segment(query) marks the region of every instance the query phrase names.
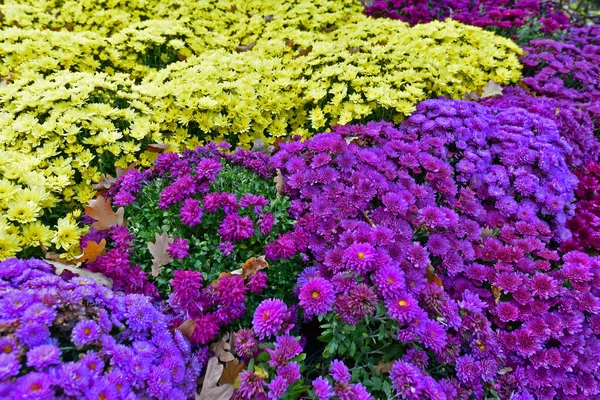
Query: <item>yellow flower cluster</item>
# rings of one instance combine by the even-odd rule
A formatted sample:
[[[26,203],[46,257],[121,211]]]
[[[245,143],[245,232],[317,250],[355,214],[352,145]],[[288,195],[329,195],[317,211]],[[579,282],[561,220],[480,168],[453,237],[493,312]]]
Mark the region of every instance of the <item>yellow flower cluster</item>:
[[[92,185],[105,173],[134,162],[143,167],[151,164],[155,156],[145,145],[158,142],[171,144],[173,150],[194,147],[207,139],[224,140],[246,147],[257,137],[271,143],[275,138],[297,134],[306,137],[335,125],[377,119],[399,121],[411,113],[418,101],[437,96],[459,98],[484,86],[491,79],[504,84],[517,81],[520,75],[519,49],[513,42],[478,29],[451,21],[430,23],[412,28],[398,21],[369,19],[361,14],[360,4],[352,0],[238,1],[144,0],[123,2],[115,0],[95,1],[31,0],[0,4],[0,168],[0,259],[38,247],[39,243],[75,254],[80,230],[75,223],[76,210],[94,195]]]

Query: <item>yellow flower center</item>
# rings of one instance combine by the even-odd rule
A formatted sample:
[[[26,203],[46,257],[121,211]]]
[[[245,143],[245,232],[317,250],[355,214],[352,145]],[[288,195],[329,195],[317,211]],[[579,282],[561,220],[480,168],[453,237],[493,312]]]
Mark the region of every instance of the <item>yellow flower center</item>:
[[[394,283],[394,280],[390,277],[387,278],[388,283]]]
[[[312,293],[312,297],[314,298],[318,298],[319,297],[319,293],[317,291],[313,291]]]
[[[363,259],[365,256],[366,255],[362,252],[358,252],[357,257],[359,259]]]
[[[265,320],[265,323],[268,319],[270,314],[270,311],[266,311],[262,318],[264,322]]]
[[[36,383],[35,383],[30,386],[30,391],[35,392],[40,390],[41,389],[41,385],[40,385]]]
[[[12,352],[13,351],[13,347],[10,345],[6,345],[3,350],[4,353],[8,354]]]
[[[89,328],[85,328],[84,330],[84,334],[86,335],[90,335],[91,333],[91,329]]]
[[[403,307],[407,305],[407,302],[404,300],[399,300],[398,304],[401,306],[403,306]]]

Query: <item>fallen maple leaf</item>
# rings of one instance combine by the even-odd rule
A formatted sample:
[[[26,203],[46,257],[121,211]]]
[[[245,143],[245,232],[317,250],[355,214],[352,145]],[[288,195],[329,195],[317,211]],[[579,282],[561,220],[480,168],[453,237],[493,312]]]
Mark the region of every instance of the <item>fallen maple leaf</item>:
[[[208,360],[206,373],[203,382],[201,392],[195,396],[195,400],[228,400],[232,397],[234,388],[229,384],[218,386],[218,382],[222,374],[224,368],[218,361],[217,357],[212,357]]]
[[[439,287],[443,287],[443,284],[441,279],[435,272],[432,265],[430,263],[427,268],[425,276],[427,279],[429,283],[436,283]]]
[[[149,242],[147,244],[150,252],[153,257],[152,262],[152,276],[156,278],[159,274],[162,266],[173,262],[173,258],[169,254],[167,251],[169,244],[172,243],[173,239],[169,237],[167,233],[163,232],[160,236],[155,232],[155,243]]]
[[[176,328],[177,330],[181,331],[183,335],[189,339],[190,339],[197,325],[198,324],[194,321],[190,319],[188,319]]]
[[[108,190],[114,186],[116,180],[122,176],[129,171],[135,168],[137,164],[132,162],[130,165],[123,169],[124,168],[117,167],[116,171],[116,175],[117,176],[113,177],[109,174],[101,175],[100,180],[97,184],[93,185],[93,189],[97,191],[104,192]]]
[[[502,95],[503,90],[501,85],[498,84],[492,80],[490,80],[488,84],[484,88],[483,86],[483,91],[481,97],[481,98],[485,98],[497,96]]]
[[[105,246],[106,248],[106,240],[102,239],[99,243],[92,241],[87,241],[85,249],[83,249],[83,253],[75,258],[78,261],[84,263],[93,263],[99,256],[104,255],[106,251]]]
[[[268,264],[265,259],[264,255],[256,258],[252,257],[245,262],[240,269],[235,270],[230,272],[230,274],[235,275],[241,275],[245,278],[254,275],[259,271],[268,267]]]
[[[229,362],[234,360],[235,358],[232,353],[228,352],[231,348],[231,344],[227,341],[229,337],[228,333],[222,337],[220,341],[215,343],[211,344],[210,349],[221,362]]]
[[[122,226],[124,221],[124,208],[120,207],[116,212],[113,211],[111,206],[110,199],[106,200],[103,196],[97,196],[96,198],[89,201],[85,209],[85,214],[96,221],[92,225],[93,228],[97,230],[105,230],[118,225]]]
[[[234,360],[227,362],[224,370],[219,381],[220,384],[231,384],[235,387],[236,381],[239,375],[245,368],[245,363],[240,363],[238,359],[234,359]]]

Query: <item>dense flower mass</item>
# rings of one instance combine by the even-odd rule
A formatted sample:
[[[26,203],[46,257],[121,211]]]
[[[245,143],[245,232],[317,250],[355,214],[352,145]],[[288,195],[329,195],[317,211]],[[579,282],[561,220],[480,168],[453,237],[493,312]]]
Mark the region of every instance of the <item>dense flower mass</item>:
[[[1,358],[0,377],[0,397],[10,399],[46,399],[55,398],[78,399],[92,395],[96,398],[113,399],[135,398],[184,399],[193,396],[196,391],[196,381],[203,366],[180,332],[171,333],[167,327],[167,317],[155,308],[148,297],[141,295],[126,295],[115,292],[89,278],[81,277],[67,278],[53,274],[54,267],[42,261],[10,259],[0,263],[0,325],[2,329],[0,337]]]
[[[451,18],[471,25],[509,31],[536,22],[541,25],[540,30],[544,32],[552,32],[570,27],[568,17],[554,2],[534,0],[478,0],[474,1],[460,0],[436,0],[432,1],[412,0],[377,0],[364,10],[366,14],[373,17],[383,17],[405,21],[412,25]]]
[[[376,312],[375,306],[344,309],[348,294],[366,284],[376,289],[371,297],[363,293],[365,304],[377,302],[383,305],[392,325],[382,325],[397,331],[398,342],[407,354],[412,347],[428,349],[428,358],[420,362],[426,372],[451,360],[457,360],[456,380],[445,381],[413,368],[409,362],[395,364],[391,376],[395,389],[405,398],[421,398],[428,390],[447,393],[448,398],[463,391],[484,394],[493,380],[503,397],[517,392],[564,397],[574,393],[597,394],[596,368],[581,358],[569,364],[540,364],[540,357],[548,352],[596,354],[598,342],[593,329],[598,290],[594,283],[598,276],[597,261],[581,253],[558,254],[552,245],[570,239],[567,221],[573,214],[572,202],[577,180],[567,166],[573,150],[559,135],[560,120],[545,118],[542,112],[516,107],[509,101],[484,106],[462,101],[437,100],[420,103],[415,114],[397,128],[385,123],[341,127],[307,141],[284,143],[272,161],[281,169],[298,223],[289,235],[299,251],[308,253],[317,263],[299,277],[301,306],[307,307],[306,315],[314,314],[312,296],[328,280],[335,291],[335,311],[346,324],[367,323]],[[590,381],[590,386],[572,388],[567,382],[581,376]],[[560,374],[561,380],[540,380],[541,374]],[[360,313],[356,318],[346,318],[343,313]],[[325,382],[318,381],[319,389],[327,393]],[[566,328],[576,323],[577,329]]]

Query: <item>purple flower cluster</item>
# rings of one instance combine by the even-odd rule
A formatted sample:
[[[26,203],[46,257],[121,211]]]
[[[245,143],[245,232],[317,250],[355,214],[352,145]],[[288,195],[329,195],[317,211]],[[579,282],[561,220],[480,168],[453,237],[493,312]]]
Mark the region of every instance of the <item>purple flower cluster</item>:
[[[585,251],[596,253],[600,251],[600,165],[596,162],[592,162],[575,171],[579,179],[579,183],[576,192],[577,200],[576,205],[575,216],[567,222],[567,226],[570,230],[573,238],[562,245],[563,251],[576,250]]]
[[[169,332],[164,314],[157,310],[146,296],[118,294],[88,278],[77,277],[67,280],[54,274],[52,266],[42,261],[9,259],[0,263],[0,369],[0,397],[9,399],[79,399],[84,398],[119,399],[144,398],[171,399],[184,399],[192,397],[196,391],[196,381],[202,369],[200,361],[190,350],[189,342],[177,331],[173,334]]]
[[[297,219],[295,230],[278,238],[277,257],[300,251],[315,262],[298,277],[298,295],[305,317],[333,312],[347,324],[357,324],[373,314],[380,303],[397,326],[397,340],[408,349],[427,348],[429,357],[414,356],[394,364],[391,375],[396,391],[406,398],[425,398],[431,393],[444,393],[448,399],[472,393],[481,398],[490,384],[503,397],[509,398],[511,393],[532,394],[538,398],[593,396],[599,394],[598,366],[590,361],[600,353],[596,316],[600,293],[598,261],[578,252],[563,254],[556,251],[557,244],[570,238],[567,221],[573,214],[572,204],[577,178],[568,170],[573,150],[559,134],[557,124],[567,125],[565,120],[547,118],[546,102],[528,111],[511,103],[481,105],[464,101],[428,100],[419,105],[416,112],[397,128],[385,123],[338,127],[304,142],[295,141],[283,144],[271,162],[283,172],[286,193],[293,199],[290,211]],[[438,365],[456,364],[456,376],[446,379],[433,378],[426,372]],[[318,390],[327,398],[327,383],[319,381]],[[577,132],[563,134],[575,143]]]
[[[533,20],[539,21],[542,32],[552,32],[570,27],[569,26],[568,16],[551,2],[535,0],[438,0],[432,1],[414,0],[377,0],[363,11],[369,16],[377,18],[382,17],[404,21],[412,25],[451,18],[469,25],[489,28],[512,29],[526,25]]]
[[[529,87],[541,94],[552,98],[571,101],[591,115],[596,126],[600,126],[600,25],[591,25],[583,27],[571,29],[561,41],[549,40],[535,40],[523,49],[527,52],[521,60],[524,65],[523,80]]]
[[[333,360],[330,365],[330,374],[331,380],[326,377],[318,377],[312,381],[312,390],[315,396],[319,400],[328,400],[336,396],[340,399],[372,400],[373,398],[362,383],[351,383],[351,375],[346,365],[341,360]],[[333,380],[333,385],[330,381]]]

